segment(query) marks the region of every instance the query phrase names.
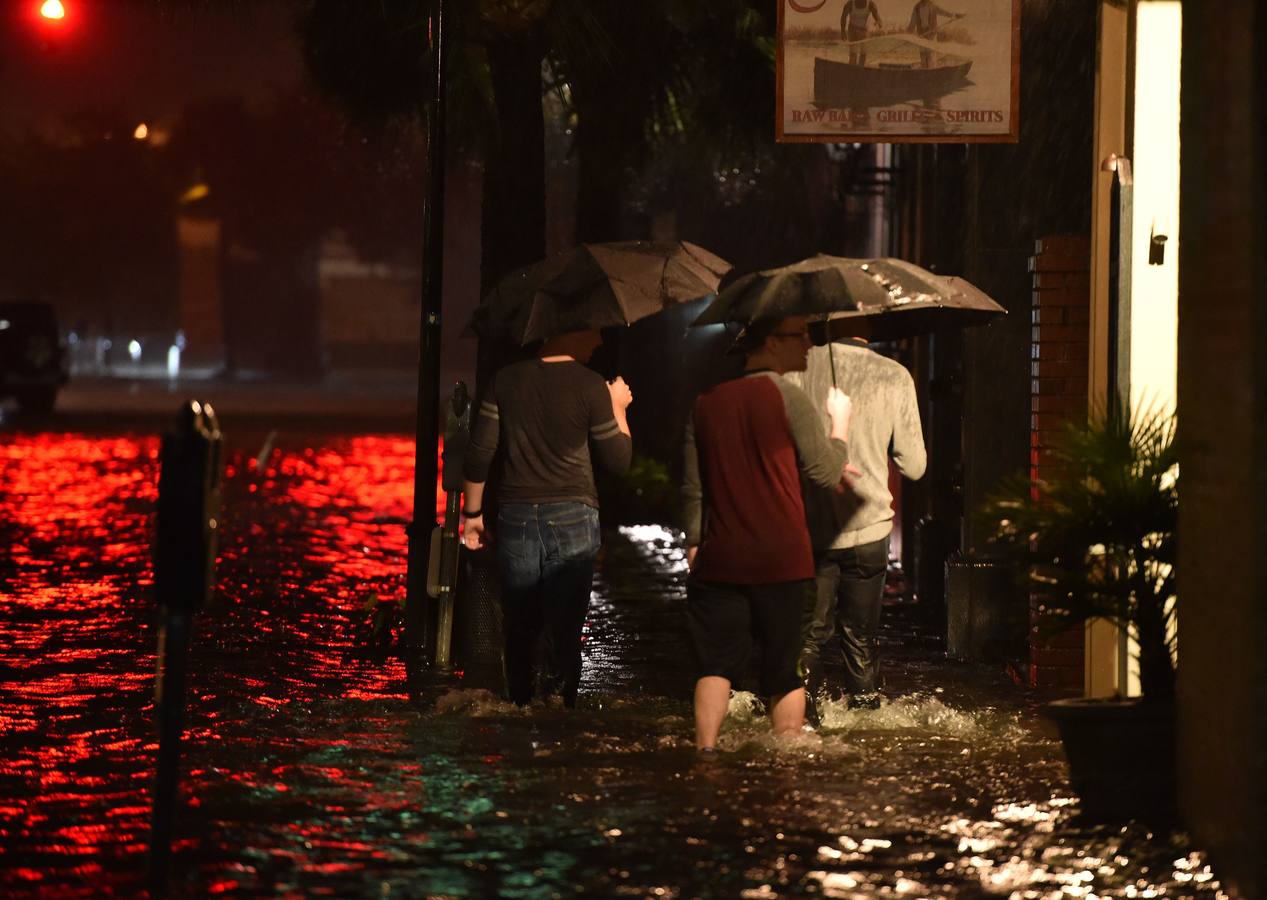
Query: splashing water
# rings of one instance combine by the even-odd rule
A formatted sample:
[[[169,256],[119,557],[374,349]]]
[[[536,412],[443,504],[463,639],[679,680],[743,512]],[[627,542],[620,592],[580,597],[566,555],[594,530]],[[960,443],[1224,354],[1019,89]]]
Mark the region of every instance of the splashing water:
[[[502,715],[526,714],[528,710],[519,708],[509,701],[495,695],[487,689],[455,689],[447,692],[435,701],[435,712],[440,715],[458,714],[475,717]]]
[[[859,731],[920,730],[934,735],[968,740],[986,733],[997,739],[1017,740],[1033,736],[1021,726],[1017,713],[1003,713],[993,709],[959,710],[948,706],[938,697],[916,693],[884,702],[878,709],[850,708],[844,699],[825,699],[819,701],[822,732],[829,733]]]

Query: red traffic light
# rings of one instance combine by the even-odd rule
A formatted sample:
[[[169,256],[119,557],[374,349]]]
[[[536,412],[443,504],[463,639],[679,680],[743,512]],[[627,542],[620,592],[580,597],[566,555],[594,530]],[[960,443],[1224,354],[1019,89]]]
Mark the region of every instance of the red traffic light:
[[[41,44],[43,52],[63,52],[75,41],[84,24],[84,14],[91,10],[83,5],[77,5],[68,0],[22,0],[21,5],[33,39]],[[7,0],[0,0],[1,6]]]

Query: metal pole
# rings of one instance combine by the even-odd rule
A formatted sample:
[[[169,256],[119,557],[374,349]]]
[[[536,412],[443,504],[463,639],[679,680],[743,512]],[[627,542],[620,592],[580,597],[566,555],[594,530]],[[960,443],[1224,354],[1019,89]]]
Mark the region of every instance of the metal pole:
[[[1126,402],[1130,396],[1131,350],[1130,346],[1132,305],[1131,287],[1133,260],[1133,176],[1130,159],[1119,157],[1115,161],[1111,197],[1110,248],[1110,344],[1109,351],[1110,401]]]
[[[180,753],[183,728],[191,622],[191,617],[187,612],[167,610],[165,623],[160,627],[158,650],[158,687],[156,693],[156,716],[158,720],[159,747],[152,809],[148,885],[155,894],[166,892],[171,859],[171,849],[178,791]]]
[[[177,810],[179,773],[192,616],[211,596],[218,531],[223,444],[218,422],[211,406],[194,401],[182,405],[173,429],[163,437],[153,559],[155,593],[162,615],[158,646],[158,665],[155,704],[159,743],[151,822],[148,883],[154,897],[166,893]]]
[[[1112,155],[1106,162],[1113,174],[1111,193],[1109,293],[1109,372],[1108,411],[1116,403],[1128,403],[1130,397],[1131,339],[1133,243],[1133,172],[1129,158]],[[1128,631],[1119,628],[1116,635],[1117,653],[1116,686],[1125,695],[1129,683],[1130,643]]]
[[[407,528],[409,538],[404,642],[408,656],[422,653],[427,642],[426,587],[430,534],[436,523],[435,504],[439,439],[439,395],[443,261],[444,184],[445,165],[445,87],[443,35],[445,0],[435,0],[428,25],[431,61],[429,102],[426,119],[427,188],[423,210],[422,312],[421,316],[416,417],[416,457],[412,524]]]

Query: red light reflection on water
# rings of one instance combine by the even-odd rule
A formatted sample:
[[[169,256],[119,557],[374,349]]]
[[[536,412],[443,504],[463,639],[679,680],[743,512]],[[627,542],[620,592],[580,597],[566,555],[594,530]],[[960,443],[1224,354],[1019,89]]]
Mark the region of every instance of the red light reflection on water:
[[[158,438],[8,435],[0,445],[0,752],[0,839],[25,865],[0,870],[0,894],[12,889],[86,895],[135,886],[148,838],[149,796],[155,752],[152,693],[156,660],[150,548],[159,454]],[[412,438],[362,435],[276,450],[260,472],[251,458],[232,453],[227,461],[216,601],[198,616],[186,733],[190,758],[209,746],[231,761],[227,767],[192,767],[182,786],[187,807],[198,808],[227,780],[251,790],[286,791],[315,781],[337,785],[342,810],[351,793],[360,808],[399,806],[403,798],[331,765],[268,771],[246,739],[258,737],[250,716],[271,715],[284,706],[336,697],[381,705],[404,700],[404,670],[398,662],[376,663],[355,654],[368,600],[403,600],[407,542],[404,527],[411,515],[414,450]],[[345,735],[304,736],[314,754],[337,752]],[[229,872],[203,884],[213,893],[235,886]],[[306,858],[301,865],[323,872],[347,863]],[[179,852],[197,854],[198,840],[185,839]],[[374,855],[372,847],[347,847],[359,856]]]

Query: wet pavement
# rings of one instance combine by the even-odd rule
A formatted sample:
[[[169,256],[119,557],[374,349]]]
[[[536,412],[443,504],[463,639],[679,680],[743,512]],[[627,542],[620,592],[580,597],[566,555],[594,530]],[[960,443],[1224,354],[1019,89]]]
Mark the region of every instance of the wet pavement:
[[[514,708],[458,679],[431,676],[412,698],[403,664],[365,652],[371,607],[403,598],[405,537],[412,492],[413,440],[400,434],[288,434],[282,435],[262,471],[249,440],[229,448],[217,599],[198,616],[173,883],[175,893],[302,896],[701,897],[1219,897],[1218,881],[1183,833],[1081,824],[1057,743],[1037,715],[1038,698],[992,668],[949,663],[899,594],[886,603],[887,704],[873,712],[828,704],[819,731],[775,741],[751,695],[737,694],[718,761],[698,761],[691,747],[690,678],[682,615],[685,565],[677,535],[656,526],[611,531],[595,588],[580,709]],[[155,742],[152,722],[155,636],[149,557],[158,439],[118,434],[0,433],[0,894],[55,896],[131,895],[142,889]]]

